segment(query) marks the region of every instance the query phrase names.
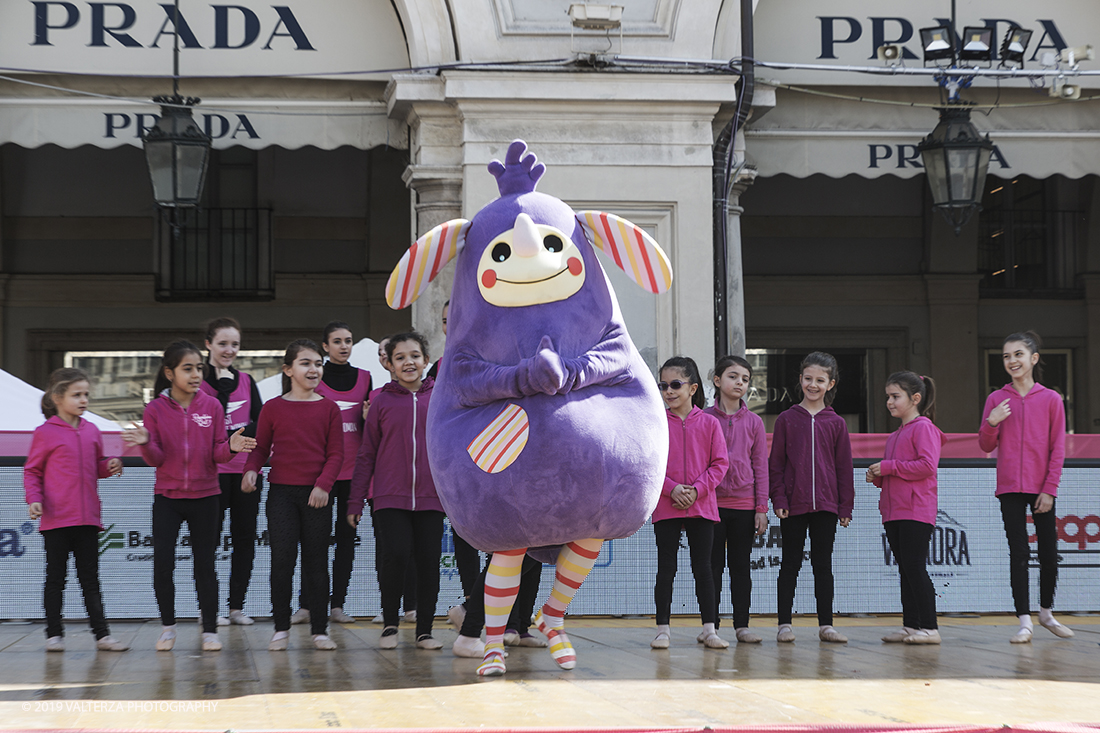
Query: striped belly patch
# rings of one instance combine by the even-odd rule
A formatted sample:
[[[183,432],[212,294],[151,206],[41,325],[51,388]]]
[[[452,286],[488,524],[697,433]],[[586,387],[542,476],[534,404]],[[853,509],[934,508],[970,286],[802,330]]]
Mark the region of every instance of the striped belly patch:
[[[500,413],[468,446],[467,451],[477,466],[484,471],[491,474],[499,473],[512,464],[518,457],[524,448],[529,437],[529,422],[525,411],[517,405],[509,404]]]

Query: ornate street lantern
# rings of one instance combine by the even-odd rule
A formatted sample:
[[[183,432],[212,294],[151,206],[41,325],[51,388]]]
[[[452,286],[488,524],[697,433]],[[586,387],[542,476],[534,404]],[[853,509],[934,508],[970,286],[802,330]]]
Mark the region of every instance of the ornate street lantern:
[[[162,106],[160,116],[154,127],[150,128],[143,137],[144,149],[157,205],[166,208],[194,208],[201,201],[212,139],[195,123],[190,109],[201,100],[191,97],[184,98],[176,94],[171,96],[158,96],[152,100]]]
[[[917,148],[921,155],[932,193],[933,205],[954,228],[957,236],[975,211],[980,211],[984,184],[994,146],[988,135],[982,136],[971,122],[969,108],[961,106],[939,107],[940,121],[936,128],[918,144]]]

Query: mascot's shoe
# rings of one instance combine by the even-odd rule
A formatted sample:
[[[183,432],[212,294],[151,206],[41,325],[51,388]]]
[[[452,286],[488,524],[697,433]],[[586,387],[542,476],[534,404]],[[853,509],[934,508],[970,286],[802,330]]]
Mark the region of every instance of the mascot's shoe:
[[[571,670],[576,667],[576,655],[568,637],[563,629],[550,627],[541,611],[535,621],[536,626],[547,638],[548,644],[552,658],[562,669]]]
[[[452,646],[452,653],[457,657],[482,659],[485,655],[485,643],[479,638],[459,635],[456,639]]]
[[[476,673],[480,676],[501,676],[505,674],[506,670],[504,659],[500,650],[491,650],[485,654],[482,664],[478,668]]]

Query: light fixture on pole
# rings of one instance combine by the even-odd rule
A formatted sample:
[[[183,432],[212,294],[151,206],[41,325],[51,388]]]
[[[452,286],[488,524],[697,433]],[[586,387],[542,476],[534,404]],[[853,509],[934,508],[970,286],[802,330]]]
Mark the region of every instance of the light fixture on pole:
[[[918,144],[917,148],[921,155],[932,193],[933,205],[953,227],[957,236],[975,212],[981,210],[982,193],[994,145],[988,135],[982,136],[970,120],[970,108],[963,106],[939,107],[940,121],[936,128]]]
[[[144,133],[142,137],[156,204],[164,209],[176,212],[180,209],[197,207],[201,200],[212,139],[194,122],[191,109],[202,100],[195,97],[181,97],[178,90],[179,74],[179,0],[176,0],[174,17],[173,92],[172,96],[157,96],[152,100],[161,106],[160,116],[156,124]],[[178,217],[173,212],[173,225],[178,228]]]

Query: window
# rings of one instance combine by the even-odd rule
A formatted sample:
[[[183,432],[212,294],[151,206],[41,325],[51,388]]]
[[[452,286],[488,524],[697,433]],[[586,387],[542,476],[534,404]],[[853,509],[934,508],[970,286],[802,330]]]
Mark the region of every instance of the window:
[[[1077,182],[1058,177],[1041,181],[1020,175],[1013,179],[988,178],[986,185],[988,192],[984,198],[979,230],[979,270],[985,274],[980,286],[982,297],[1019,297],[1027,294],[1045,297],[1081,297],[1082,291],[1078,279],[1080,254],[1083,250],[1078,238],[1085,233],[1083,212],[1078,209]]]
[[[180,212],[181,218],[174,223],[161,215],[156,216],[154,234],[157,277],[157,299],[163,301],[194,300],[270,300],[274,298],[274,273],[272,211],[257,206],[257,151],[237,147],[212,151],[202,207],[190,212]]]
[[[753,368],[753,375],[746,401],[749,407],[764,419],[766,430],[772,432],[775,421],[781,412],[803,400],[799,386],[799,368],[803,359],[811,350],[777,349],[747,349],[746,357]],[[868,432],[871,423],[868,406],[867,351],[862,349],[829,349],[829,353],[837,359],[840,373],[838,389],[832,408],[846,420],[850,432]]]
[[[64,354],[64,366],[81,368],[92,377],[91,411],[128,427],[130,423],[141,420],[145,404],[154,399],[153,386],[161,361],[162,351],[69,351]],[[280,373],[284,352],[273,350],[240,351],[234,366],[252,376],[257,382]]]

